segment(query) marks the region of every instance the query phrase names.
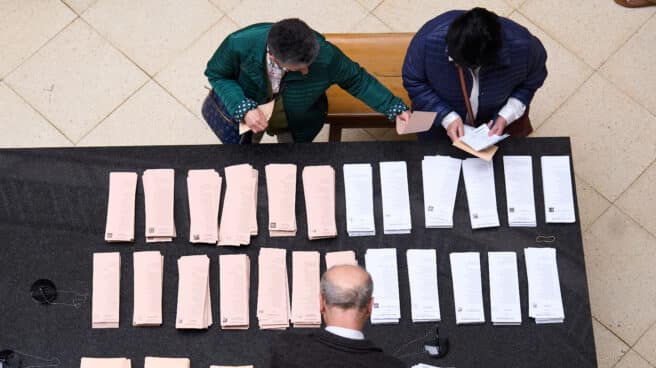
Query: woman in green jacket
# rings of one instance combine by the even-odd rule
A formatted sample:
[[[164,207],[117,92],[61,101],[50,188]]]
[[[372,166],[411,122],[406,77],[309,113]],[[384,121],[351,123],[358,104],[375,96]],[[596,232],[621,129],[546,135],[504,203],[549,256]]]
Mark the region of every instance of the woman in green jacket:
[[[266,23],[252,25],[230,35],[224,40],[208,63],[205,73],[213,87],[203,105],[203,115],[208,124],[223,143],[258,143],[264,131],[271,135],[278,135],[278,142],[311,142],[321,129],[326,119],[328,104],[325,92],[332,84],[336,84],[377,111],[384,114],[393,122],[396,118],[407,123],[410,114],[406,105],[365,70],[347,57],[337,48],[299,19],[286,19],[274,24]],[[269,121],[256,106],[275,100],[273,114]],[[253,131],[239,136],[239,122],[246,125]]]

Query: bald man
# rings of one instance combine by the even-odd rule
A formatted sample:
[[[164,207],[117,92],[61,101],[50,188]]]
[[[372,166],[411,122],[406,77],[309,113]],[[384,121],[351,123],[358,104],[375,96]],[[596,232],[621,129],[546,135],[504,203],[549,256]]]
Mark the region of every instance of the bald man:
[[[371,313],[373,303],[372,294],[374,286],[370,275],[362,267],[347,265],[339,265],[328,269],[321,278],[320,297],[321,312],[326,326],[325,330],[304,335],[287,332],[283,333],[273,342],[270,368],[333,368],[337,367],[388,368],[404,367],[403,363],[395,358],[385,354],[369,340],[365,339],[362,330]]]

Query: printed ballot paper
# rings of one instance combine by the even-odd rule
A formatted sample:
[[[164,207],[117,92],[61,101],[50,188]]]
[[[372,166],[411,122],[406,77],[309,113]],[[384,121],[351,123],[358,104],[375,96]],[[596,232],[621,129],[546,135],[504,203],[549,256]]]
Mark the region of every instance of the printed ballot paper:
[[[306,166],[303,170],[302,176],[307,220],[308,237],[310,240],[326,238],[333,238],[337,236],[335,213],[335,171],[331,166],[325,165],[318,166]]]
[[[494,140],[496,136],[487,136],[487,132],[475,132],[478,128],[484,131],[487,126],[484,124],[477,128],[464,124],[464,136],[452,143],[454,146],[474,156],[486,161],[491,161],[498,148],[494,143],[486,148],[478,150],[474,149],[464,141],[466,136],[469,135],[469,142],[477,146],[483,146],[487,145],[479,142],[487,142],[491,139]]]
[[[209,267],[210,263],[209,258],[205,255],[195,255],[191,256],[183,256],[178,259],[178,269],[179,277],[176,322],[176,329],[206,329],[213,324],[212,316],[211,297],[209,282]]]
[[[529,307],[529,317],[534,318],[537,324],[562,323],[565,318],[558,272],[555,248],[527,248],[524,250],[528,281]]]
[[[285,329],[289,327],[290,311],[289,291],[286,261],[286,250],[274,248],[260,248],[258,260],[258,282],[257,316],[260,329]]]
[[[120,296],[120,268],[121,260],[119,252],[110,252],[106,253],[93,253],[93,277],[92,284],[93,288],[92,299],[92,328],[119,328]]]
[[[547,223],[573,223],[576,221],[570,165],[570,156],[541,156],[541,163],[544,199],[545,216]]]
[[[190,243],[201,243],[214,244],[218,243],[219,227],[218,217],[220,205],[222,179],[218,173],[212,169],[207,170],[188,170],[187,183],[190,220]]]
[[[132,172],[111,172],[109,176],[109,188],[107,212],[105,236],[105,241],[110,242],[134,242],[135,206],[136,187],[138,178],[136,173]]]
[[[258,171],[249,164],[236,165],[225,167],[226,188],[219,232],[219,240],[218,245],[223,246],[233,246],[248,245],[250,242],[250,237],[257,235],[258,229],[256,213],[257,207],[258,179]]]
[[[453,217],[462,160],[453,158],[446,156],[425,156],[422,162],[422,176],[424,200],[425,224],[426,228],[453,228]]]
[[[145,225],[146,242],[171,242],[176,235],[176,230],[174,220],[174,187],[175,173],[173,169],[150,169],[143,172],[142,179],[144,190],[146,220]]]
[[[463,161],[463,173],[465,184],[471,224],[473,229],[493,227],[500,226],[497,208],[493,166],[492,162],[485,161],[477,158],[468,158]]]
[[[406,123],[398,119],[396,123],[396,130],[399,135],[423,132],[428,131],[432,126],[434,122],[437,115],[437,112],[414,111],[411,115],[410,120]]]
[[[365,256],[365,264],[366,269],[371,275],[374,285],[373,297],[374,301],[371,319],[371,324],[398,324],[401,317],[400,308],[397,258],[396,249],[392,248],[384,248],[382,249],[367,249]]]
[[[515,252],[488,252],[490,292],[491,320],[494,325],[520,325],[522,321],[519,289],[517,259]]]
[[[101,358],[81,357],[80,368],[131,368],[131,360],[127,358]]]
[[[269,219],[268,226],[270,237],[291,237],[296,236],[297,227],[295,210],[296,202],[296,186],[297,166],[293,164],[269,164],[265,166]]]
[[[242,254],[219,255],[219,264],[220,300],[219,298],[221,328],[227,330],[247,330],[249,327],[249,304],[250,282],[250,260],[248,255]]]
[[[327,252],[325,255],[326,269],[327,270],[334,266],[339,265],[352,265],[357,266],[358,264],[355,253],[354,251],[349,250],[347,251]]]
[[[320,256],[319,252],[313,251],[294,251],[292,254],[292,289],[291,320],[296,328],[302,327],[319,328],[321,325],[320,300]]]
[[[508,220],[510,227],[537,227],[533,184],[532,160],[531,156],[503,156],[505,182]]]
[[[407,172],[406,162],[402,161],[396,161],[394,162],[380,162],[381,191],[382,197],[384,234],[409,234],[412,228],[409,199]]]
[[[190,360],[187,358],[173,358],[151,357],[145,357],[144,368],[190,368]]]
[[[464,134],[461,138],[462,142],[466,144],[470,147],[476,151],[482,151],[494,145],[500,141],[508,137],[508,134],[498,135],[489,135],[490,130],[487,124],[481,124],[478,128],[474,128],[468,125],[464,125]]]
[[[133,326],[158,326],[162,324],[162,300],[163,278],[164,256],[158,251],[142,251],[133,253],[134,283],[134,297]]]
[[[453,283],[454,302],[456,317],[456,324],[471,324],[484,323],[485,319],[483,303],[481,274],[480,261],[480,256],[478,252],[465,252],[463,253],[451,253],[450,258]]]
[[[439,322],[441,318],[440,313],[437,273],[437,258],[435,249],[409,249],[406,254],[407,258],[408,276],[409,280],[413,322]]]
[[[343,165],[344,175],[347,232],[351,237],[358,236],[371,236],[375,235],[374,209],[373,206],[373,189],[372,168],[371,164],[347,164]]]

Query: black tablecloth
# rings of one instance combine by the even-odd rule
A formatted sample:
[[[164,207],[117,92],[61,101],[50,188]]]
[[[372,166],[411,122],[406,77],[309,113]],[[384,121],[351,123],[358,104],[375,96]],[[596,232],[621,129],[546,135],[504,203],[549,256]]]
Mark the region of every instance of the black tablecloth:
[[[279,331],[259,331],[255,314],[257,282],[257,254],[260,247],[281,247],[290,250],[317,250],[322,252],[354,249],[362,266],[366,248],[397,247],[402,319],[398,325],[368,326],[364,333],[384,349],[410,365],[421,361],[439,366],[474,367],[596,367],[596,359],[580,228],[577,224],[545,224],[539,154],[571,154],[568,138],[536,138],[504,141],[494,160],[496,187],[501,228],[472,230],[469,222],[464,182],[460,180],[452,229],[424,229],[421,161],[424,155],[446,154],[462,158],[467,156],[444,143],[395,142],[234,146],[203,146],[0,150],[0,348],[59,360],[62,367],[78,367],[80,356],[117,356],[133,358],[133,367],[142,368],[144,356],[190,357],[194,368],[206,368],[211,364],[252,364],[265,368],[271,340]],[[188,241],[189,221],[186,182],[186,170],[214,168],[223,176],[224,166],[249,162],[260,172],[258,214],[260,235],[252,239],[251,245],[242,248],[191,245]],[[216,323],[207,331],[183,331],[175,329],[178,272],[176,261],[182,255],[207,254],[211,260],[211,286],[214,321],[218,321],[218,254],[247,253],[251,260],[251,328],[247,331],[222,331]],[[117,170],[142,172],[152,168],[175,168],[175,218],[178,236],[172,244],[145,245],[143,189],[140,179],[136,195],[136,244],[109,245],[103,241],[109,172]],[[424,337],[433,335],[435,324],[412,324],[405,250],[409,248],[435,248],[438,252],[439,289],[442,320],[439,331],[451,341],[451,352],[442,360],[432,360],[421,353]],[[536,246],[536,235],[555,235],[556,242],[546,245],[556,247],[566,319],[564,324],[538,326],[527,315],[527,282],[522,248]],[[336,170],[336,210],[338,234],[336,239],[308,241],[300,170],[304,165],[331,164]],[[132,327],[133,289],[132,252],[140,250],[161,250],[165,256],[163,327]],[[520,327],[493,327],[490,322],[487,251],[517,251],[523,323]],[[448,254],[457,251],[480,251],[487,324],[456,327]],[[298,234],[295,238],[270,238],[266,229],[268,213],[264,165],[268,163],[294,163],[300,166],[296,189]],[[120,329],[91,330],[92,253],[102,251],[120,251],[122,255]],[[373,163],[376,237],[349,238],[346,231],[342,164],[346,163]],[[508,228],[502,158],[504,154],[532,155],[538,228]],[[412,235],[383,235],[378,161],[407,161],[413,228]],[[30,299],[29,287],[38,278],[50,278],[61,290],[89,294],[89,299],[78,309],[63,305],[41,306]],[[70,301],[74,294],[60,294],[58,301]],[[291,267],[291,251],[287,263]]]

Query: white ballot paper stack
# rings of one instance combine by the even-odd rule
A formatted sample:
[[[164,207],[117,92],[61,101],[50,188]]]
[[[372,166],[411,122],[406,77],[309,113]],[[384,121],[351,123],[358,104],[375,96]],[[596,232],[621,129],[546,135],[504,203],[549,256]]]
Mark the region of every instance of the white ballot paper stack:
[[[483,303],[481,274],[480,261],[480,256],[478,252],[464,252],[462,253],[451,253],[450,257],[453,286],[455,313],[456,311],[456,324],[476,324],[485,322],[485,317]]]
[[[358,264],[355,253],[354,251],[349,250],[347,251],[327,252],[325,255],[326,269],[327,270],[334,266],[339,265],[352,265],[357,266]]]
[[[296,328],[302,327],[317,328],[321,327],[320,298],[320,256],[319,252],[313,251],[294,251],[292,254],[292,268],[293,272],[292,285],[292,297],[291,320]]]
[[[219,231],[219,240],[218,245],[223,246],[233,246],[248,245],[250,242],[250,237],[258,234],[258,228],[256,215],[258,187],[258,171],[249,164],[243,164],[225,167],[226,190]]]
[[[233,254],[231,255],[219,255],[219,261],[220,303],[220,314],[221,328],[227,330],[246,330],[250,327],[249,320],[250,267],[250,260],[247,254]]]
[[[318,166],[306,166],[303,170],[302,176],[307,218],[308,238],[311,240],[325,238],[333,238],[337,236],[335,213],[335,171],[331,166],[325,165]]]
[[[145,170],[142,176],[142,180],[144,188],[145,206],[145,226],[146,242],[171,242],[176,235],[176,230],[174,220],[174,178],[175,174],[173,169],[152,169],[150,170]]]
[[[529,302],[529,317],[535,318],[536,324],[563,323],[565,318],[560,286],[556,257],[556,252],[555,248],[526,248],[524,251],[527,271]]]
[[[488,252],[491,315],[491,320],[494,325],[520,325],[522,321],[519,288],[517,258],[515,252]]]
[[[575,213],[570,165],[570,156],[541,156],[541,163],[544,198],[545,215],[547,223],[572,223],[576,222]]]
[[[209,282],[209,271],[210,259],[205,255],[196,255],[192,256],[183,256],[178,259],[179,281],[176,320],[176,329],[206,329],[213,324],[212,315],[211,298]]]
[[[409,279],[413,322],[439,322],[441,319],[440,313],[437,271],[437,258],[435,249],[408,249],[407,254],[408,277]]]
[[[498,135],[488,135],[490,130],[487,124],[481,124],[479,127],[475,128],[465,124],[464,127],[464,134],[461,139],[462,141],[476,151],[480,151],[490,147],[509,136],[508,134]]]
[[[119,328],[120,297],[120,267],[121,262],[120,253],[115,252],[109,253],[94,253],[93,258],[93,282],[92,309],[92,328]]]
[[[493,166],[492,161],[486,161],[476,158],[468,158],[463,161],[463,171],[471,224],[473,229],[496,227],[500,226],[497,208]]]
[[[133,326],[158,326],[162,324],[162,300],[163,278],[164,256],[158,251],[133,252],[134,284],[134,297]]]
[[[393,162],[380,162],[381,190],[382,197],[384,234],[409,234],[412,228],[409,199],[407,172],[406,163],[403,161],[395,161]]]
[[[453,158],[446,156],[425,156],[422,162],[422,173],[424,200],[425,224],[426,228],[453,228],[453,216],[462,160]]]
[[[537,227],[533,183],[532,156],[503,156],[505,182],[507,203],[508,222],[510,227]]]
[[[344,164],[344,173],[345,196],[347,224],[347,231],[350,237],[361,236],[371,236],[375,235],[375,228],[373,202],[373,185],[372,168],[371,164]]]
[[[288,279],[286,261],[286,250],[273,248],[260,248],[258,263],[258,287],[257,316],[260,329],[285,329],[289,327],[290,311]]]
[[[268,228],[271,237],[292,237],[296,235],[297,227],[295,210],[296,202],[296,186],[297,166],[293,164],[267,164],[265,168],[269,217]]]
[[[131,360],[127,358],[99,358],[81,357],[80,368],[131,368]]]
[[[190,368],[190,359],[186,358],[172,358],[150,357],[145,357],[144,368]]]
[[[187,183],[190,218],[190,243],[197,243],[217,244],[219,233],[218,227],[219,225],[218,218],[220,203],[222,183],[222,179],[218,173],[212,169],[206,170],[188,170]]]
[[[371,275],[374,285],[373,297],[374,301],[371,319],[371,324],[398,324],[401,317],[400,310],[400,304],[397,260],[396,249],[392,248],[386,248],[382,249],[368,249],[365,254],[365,265],[366,269]]]
[[[110,242],[134,242],[135,205],[136,187],[138,178],[136,173],[132,172],[111,172],[109,176],[109,189],[105,237],[105,241]]]

